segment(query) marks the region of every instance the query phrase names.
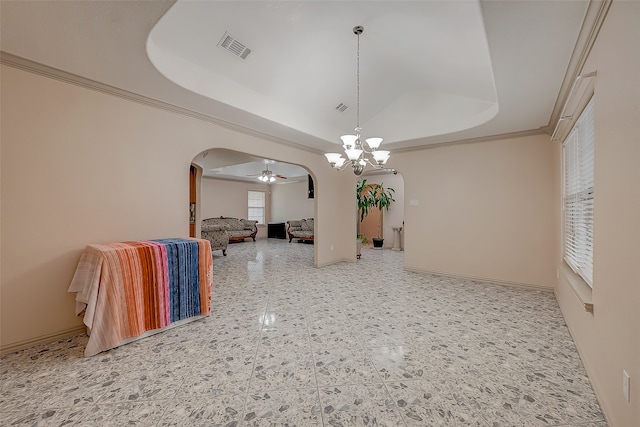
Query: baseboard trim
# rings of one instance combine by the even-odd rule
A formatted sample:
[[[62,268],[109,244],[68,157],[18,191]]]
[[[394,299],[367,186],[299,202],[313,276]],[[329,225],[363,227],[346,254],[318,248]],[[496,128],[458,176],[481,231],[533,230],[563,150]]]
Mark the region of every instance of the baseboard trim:
[[[555,288],[545,286],[526,283],[517,282],[472,276],[467,276],[422,269],[404,267],[405,270],[420,273],[424,273],[456,279],[477,281],[511,287],[527,290],[549,292],[553,293]]]
[[[320,268],[322,268],[336,264],[345,262],[352,263],[356,262],[356,259],[341,258],[339,259],[321,264],[315,265],[315,267]]]
[[[44,344],[64,339],[81,334],[86,334],[86,325],[81,325],[72,328],[50,334],[43,335],[14,343],[4,346],[0,346],[0,355],[4,355],[26,349],[37,345]]]

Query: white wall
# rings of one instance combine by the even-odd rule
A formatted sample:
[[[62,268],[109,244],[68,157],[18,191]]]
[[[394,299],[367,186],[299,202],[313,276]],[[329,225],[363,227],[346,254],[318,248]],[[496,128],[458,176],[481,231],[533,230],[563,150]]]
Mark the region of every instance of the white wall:
[[[285,222],[289,220],[303,219],[314,217],[314,203],[315,199],[308,199],[308,183],[306,182],[300,182],[281,184],[271,186],[271,221],[276,222]]]

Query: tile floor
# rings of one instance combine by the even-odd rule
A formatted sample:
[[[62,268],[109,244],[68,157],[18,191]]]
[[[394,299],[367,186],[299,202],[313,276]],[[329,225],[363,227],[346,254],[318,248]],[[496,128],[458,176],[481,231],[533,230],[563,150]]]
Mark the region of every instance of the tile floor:
[[[313,267],[313,245],[271,239],[229,245],[227,258],[214,252],[214,314],[206,318],[89,358],[82,358],[86,337],[80,336],[1,357],[0,425],[159,426],[562,426],[605,427],[604,418],[552,293],[517,289],[488,283],[461,280],[403,271],[403,252],[365,250],[361,260],[318,269]]]

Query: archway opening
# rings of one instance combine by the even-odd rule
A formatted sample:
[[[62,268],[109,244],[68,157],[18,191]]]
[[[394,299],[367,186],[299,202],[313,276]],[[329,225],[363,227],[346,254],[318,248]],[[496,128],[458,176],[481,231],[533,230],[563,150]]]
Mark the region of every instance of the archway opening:
[[[201,172],[196,181],[196,204],[194,208],[195,228],[195,237],[201,236],[200,225],[204,219],[224,217],[258,221],[256,239],[281,239],[290,237],[286,234],[287,221],[313,218],[316,211],[315,191],[309,191],[314,178],[304,166],[227,149],[215,148],[203,151],[194,157],[191,165]],[[315,239],[307,240],[315,246]]]

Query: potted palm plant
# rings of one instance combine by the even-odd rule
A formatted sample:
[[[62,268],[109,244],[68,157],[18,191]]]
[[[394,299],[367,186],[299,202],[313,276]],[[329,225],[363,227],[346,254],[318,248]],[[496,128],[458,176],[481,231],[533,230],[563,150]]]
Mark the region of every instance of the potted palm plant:
[[[357,183],[356,191],[359,217],[358,226],[358,236],[359,248],[363,242],[360,237],[367,238],[361,235],[359,230],[360,222],[364,220],[372,208],[375,208],[388,210],[391,205],[395,200],[393,197],[395,191],[392,187],[385,188],[383,184],[372,184],[367,186],[367,180],[363,179]],[[378,228],[378,237],[372,239],[374,246],[381,248],[383,244],[382,231],[382,217],[380,217]],[[358,251],[358,259],[360,256],[360,251]]]
[[[393,196],[395,192],[394,188],[389,187],[385,188],[383,184],[372,184],[369,188],[369,197],[372,201],[372,207],[378,208],[381,212],[383,209],[388,211],[390,206],[395,200]],[[382,248],[384,240],[382,236],[382,216],[380,216],[378,226],[378,237],[372,239],[374,248]]]
[[[365,191],[367,179],[362,179],[357,183],[356,190],[356,197],[358,209],[357,230],[356,245],[357,243],[357,258],[361,258],[361,249],[363,244],[365,245],[369,243],[369,242],[366,236],[360,233],[360,223],[368,214],[374,202],[369,196],[369,192]]]

